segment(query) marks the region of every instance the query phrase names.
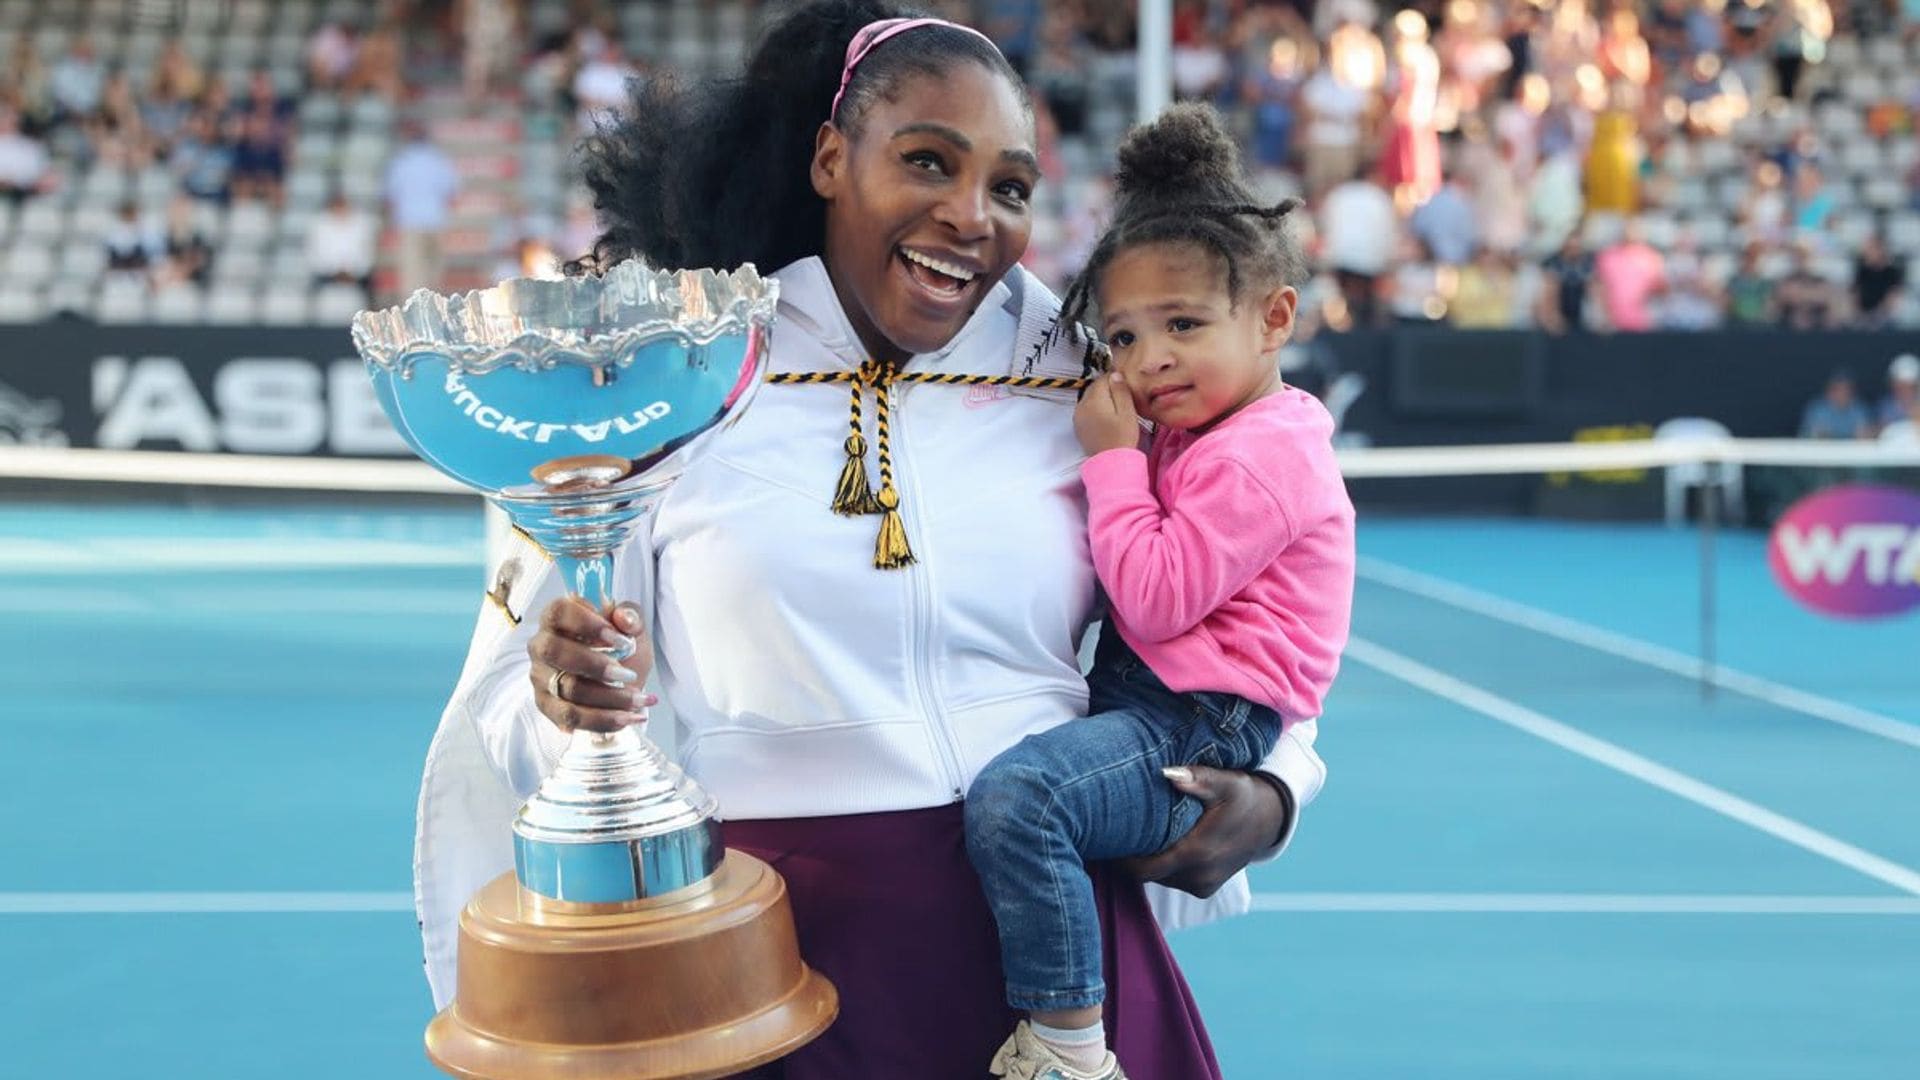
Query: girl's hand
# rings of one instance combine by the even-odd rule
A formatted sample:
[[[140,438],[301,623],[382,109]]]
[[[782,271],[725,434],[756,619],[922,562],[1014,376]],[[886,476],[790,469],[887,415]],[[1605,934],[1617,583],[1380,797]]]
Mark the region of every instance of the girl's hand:
[[[540,628],[528,645],[535,702],[541,713],[562,730],[614,731],[646,720],[645,709],[657,700],[643,689],[653,659],[640,614],[631,605],[618,605],[605,618],[582,600],[564,597],[551,602],[542,614]]]
[[[1187,835],[1160,853],[1123,861],[1124,868],[1142,880],[1155,882],[1204,898],[1210,897],[1253,859],[1267,852],[1281,838],[1291,811],[1277,784],[1269,783],[1249,772],[1197,766],[1186,766],[1187,780],[1168,780],[1183,793],[1197,798],[1206,806],[1198,822]]]
[[[1115,372],[1096,379],[1086,390],[1076,409],[1074,417],[1075,432],[1089,457],[1113,449],[1134,449],[1139,447],[1141,433],[1139,418],[1122,374]]]

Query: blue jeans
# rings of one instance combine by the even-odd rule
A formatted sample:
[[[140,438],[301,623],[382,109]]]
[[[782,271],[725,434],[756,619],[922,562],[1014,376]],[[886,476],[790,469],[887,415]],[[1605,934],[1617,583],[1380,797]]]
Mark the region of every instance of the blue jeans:
[[[1084,862],[1150,854],[1164,849],[1192,829],[1203,809],[1196,799],[1180,794],[1159,772],[1175,764],[1251,769],[1269,754],[1281,730],[1281,718],[1274,710],[1222,692],[1177,693],[1168,689],[1109,627],[1104,631],[1089,680],[1092,715],[1027,738],[994,759],[977,777],[965,801],[967,846],[998,927],[1009,1005],[1027,1011],[1100,1005],[1104,995],[1100,927]]]

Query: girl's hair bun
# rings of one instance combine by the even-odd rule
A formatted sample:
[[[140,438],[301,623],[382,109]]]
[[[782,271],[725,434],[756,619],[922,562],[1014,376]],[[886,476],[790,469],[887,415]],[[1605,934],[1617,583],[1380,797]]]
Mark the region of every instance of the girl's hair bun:
[[[1122,199],[1218,201],[1222,195],[1238,186],[1238,146],[1213,109],[1195,102],[1173,105],[1151,122],[1133,129],[1120,147],[1115,177],[1116,193]]]

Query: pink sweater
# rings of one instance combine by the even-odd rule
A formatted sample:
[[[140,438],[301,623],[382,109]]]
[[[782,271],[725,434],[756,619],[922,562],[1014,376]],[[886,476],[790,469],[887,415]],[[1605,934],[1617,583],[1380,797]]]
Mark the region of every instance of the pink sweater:
[[[1122,637],[1171,690],[1229,692],[1276,709],[1287,722],[1319,716],[1347,639],[1355,572],[1354,512],[1331,448],[1332,417],[1315,397],[1290,386],[1244,408],[1204,435],[1166,429],[1155,436],[1150,452],[1122,448],[1092,456],[1081,467],[1089,502],[1089,531],[1094,562]]]

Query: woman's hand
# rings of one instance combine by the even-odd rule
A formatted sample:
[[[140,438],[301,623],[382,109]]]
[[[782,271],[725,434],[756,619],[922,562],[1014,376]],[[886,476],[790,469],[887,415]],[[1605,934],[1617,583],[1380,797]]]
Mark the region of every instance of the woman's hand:
[[[1277,783],[1271,783],[1249,772],[1195,766],[1168,769],[1168,780],[1181,792],[1199,799],[1206,807],[1193,830],[1163,852],[1123,861],[1123,866],[1140,879],[1178,889],[1203,899],[1211,896],[1256,857],[1268,851],[1282,837],[1292,809]],[[1186,779],[1174,778],[1184,772]]]
[[[555,725],[565,731],[581,729],[608,733],[646,720],[644,709],[658,701],[643,688],[651,666],[651,652],[638,611],[630,605],[618,605],[606,618],[578,598],[566,597],[551,602],[542,614],[540,628],[528,645],[536,707]]]
[[[1096,376],[1081,398],[1074,415],[1075,430],[1086,453],[1092,456],[1111,449],[1138,448],[1141,437],[1139,418],[1130,392],[1121,373],[1115,372],[1107,375]]]

